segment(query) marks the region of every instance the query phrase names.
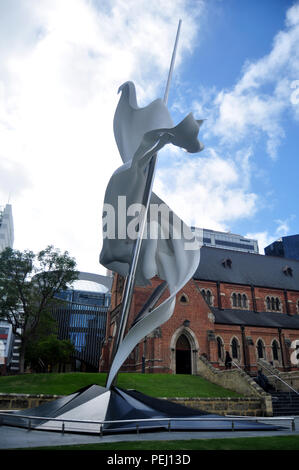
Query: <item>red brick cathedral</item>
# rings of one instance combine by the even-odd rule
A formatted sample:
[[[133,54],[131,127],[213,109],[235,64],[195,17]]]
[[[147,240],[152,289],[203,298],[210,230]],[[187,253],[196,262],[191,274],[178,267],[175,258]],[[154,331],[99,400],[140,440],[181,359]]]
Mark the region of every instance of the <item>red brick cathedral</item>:
[[[198,357],[204,355],[215,367],[224,368],[227,350],[235,363],[248,371],[256,372],[258,359],[264,359],[281,370],[297,370],[294,340],[299,340],[299,261],[282,258],[202,246],[199,266],[193,277],[177,296],[175,309],[171,318],[139,343],[123,365],[121,371],[132,372],[198,374]],[[108,371],[116,332],[124,281],[119,275],[114,275],[112,290],[111,306],[107,319],[106,335],[100,363],[100,371]],[[128,326],[132,323],[153,290],[161,281],[156,277],[149,288],[135,288]]]

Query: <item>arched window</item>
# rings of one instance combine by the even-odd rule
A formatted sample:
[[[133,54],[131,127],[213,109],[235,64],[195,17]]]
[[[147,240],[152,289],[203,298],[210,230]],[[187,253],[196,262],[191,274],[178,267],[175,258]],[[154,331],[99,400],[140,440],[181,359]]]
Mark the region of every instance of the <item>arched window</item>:
[[[280,301],[278,297],[276,297],[275,302],[275,306],[277,311],[281,310],[280,309]]]
[[[299,313],[299,299],[297,302],[297,313]]]
[[[212,294],[210,290],[201,289],[201,293],[204,299],[208,304],[208,305],[212,305]]]
[[[266,302],[267,310],[271,310],[271,301],[269,296],[266,297]]]
[[[239,347],[238,340],[235,338],[233,338],[231,343],[232,357],[234,359],[238,359],[238,351]]]
[[[275,339],[272,343],[272,352],[273,360],[278,361],[279,359],[279,353],[278,355],[279,350],[279,346],[276,340]]]
[[[219,337],[217,337],[217,348],[218,358],[219,360],[223,360],[223,343],[221,338]]]
[[[181,334],[178,339],[176,344],[176,348],[180,350],[190,350],[190,344],[188,338],[183,334]]]
[[[188,303],[188,299],[186,295],[184,294],[182,294],[180,298],[180,302],[183,303]]]
[[[259,339],[257,343],[257,351],[258,357],[259,359],[263,359],[264,357],[264,345],[261,339]]]
[[[281,307],[281,302],[279,298],[280,297],[271,297],[267,296],[266,299],[266,304],[267,310],[278,311],[280,311]]]
[[[231,298],[231,302],[233,307],[238,307],[243,309],[248,308],[248,299],[246,294],[236,293],[232,293]]]
[[[208,304],[208,305],[212,305],[212,298],[211,291],[209,290],[207,290],[206,296],[206,300]]]

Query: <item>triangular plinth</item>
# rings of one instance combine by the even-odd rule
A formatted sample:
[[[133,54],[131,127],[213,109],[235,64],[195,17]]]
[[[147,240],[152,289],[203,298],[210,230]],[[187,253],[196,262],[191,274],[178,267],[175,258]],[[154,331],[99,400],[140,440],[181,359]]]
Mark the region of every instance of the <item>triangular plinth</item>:
[[[90,385],[70,395],[58,399],[35,408],[8,413],[1,413],[2,424],[39,430],[48,430],[81,433],[104,434],[146,431],[170,430],[175,431],[212,431],[239,430],[255,431],[262,430],[276,430],[280,427],[244,419],[240,420],[231,418],[224,420],[222,416],[217,415],[190,408],[162,399],[153,398],[135,390],[125,390],[115,387],[109,389],[96,385]]]

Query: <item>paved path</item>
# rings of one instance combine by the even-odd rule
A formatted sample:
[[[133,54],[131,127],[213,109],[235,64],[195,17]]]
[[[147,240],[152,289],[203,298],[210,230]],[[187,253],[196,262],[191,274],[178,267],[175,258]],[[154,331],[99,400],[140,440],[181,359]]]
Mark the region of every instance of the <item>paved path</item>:
[[[103,436],[97,435],[71,434],[54,432],[30,430],[5,426],[0,426],[0,449],[19,449],[49,446],[63,446],[80,444],[118,442],[135,441],[133,442],[156,440],[181,440],[202,439],[221,438],[266,436],[291,435],[295,435],[299,436],[299,416],[295,418],[295,431],[291,431],[291,425],[290,421],[283,422],[286,428],[285,430],[273,431],[263,431],[207,432],[203,431],[199,432],[160,432],[133,434],[123,434]],[[271,424],[277,424],[282,425],[281,421],[271,421]]]

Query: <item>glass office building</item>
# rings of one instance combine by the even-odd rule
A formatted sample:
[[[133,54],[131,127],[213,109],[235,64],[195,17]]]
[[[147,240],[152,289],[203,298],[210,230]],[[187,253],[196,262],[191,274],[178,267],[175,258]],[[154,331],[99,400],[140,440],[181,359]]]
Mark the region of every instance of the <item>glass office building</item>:
[[[107,313],[110,305],[111,293],[112,277],[95,275],[88,273],[80,273],[81,279],[74,282],[70,288],[65,291],[61,291],[56,297],[67,302],[60,307],[55,308],[53,315],[58,324],[58,335],[59,339],[70,339],[75,348],[75,370],[98,371],[102,343],[105,337]]]
[[[110,303],[111,294],[110,293],[109,288],[97,282],[89,280],[81,280],[74,281],[71,288],[65,291],[61,291],[57,296],[59,298],[68,302],[72,303],[81,304],[86,306],[90,305],[91,306],[108,307]]]
[[[203,228],[191,227],[191,230],[195,232],[200,242],[205,246],[210,246],[216,248],[228,249],[230,250],[247,252],[259,254],[258,244],[257,240],[247,238],[240,235],[227,232],[223,232],[206,229]]]
[[[275,256],[292,259],[299,260],[299,235],[286,236],[282,237],[272,243],[264,248],[265,255],[271,256]]]
[[[19,369],[19,340],[12,332],[12,328],[10,324],[3,319],[0,323],[0,358],[1,356],[0,363],[4,361],[6,370],[15,371],[16,373]],[[12,207],[9,203],[4,206],[0,206],[0,253],[7,248],[13,248],[14,238],[14,231],[12,211]]]

